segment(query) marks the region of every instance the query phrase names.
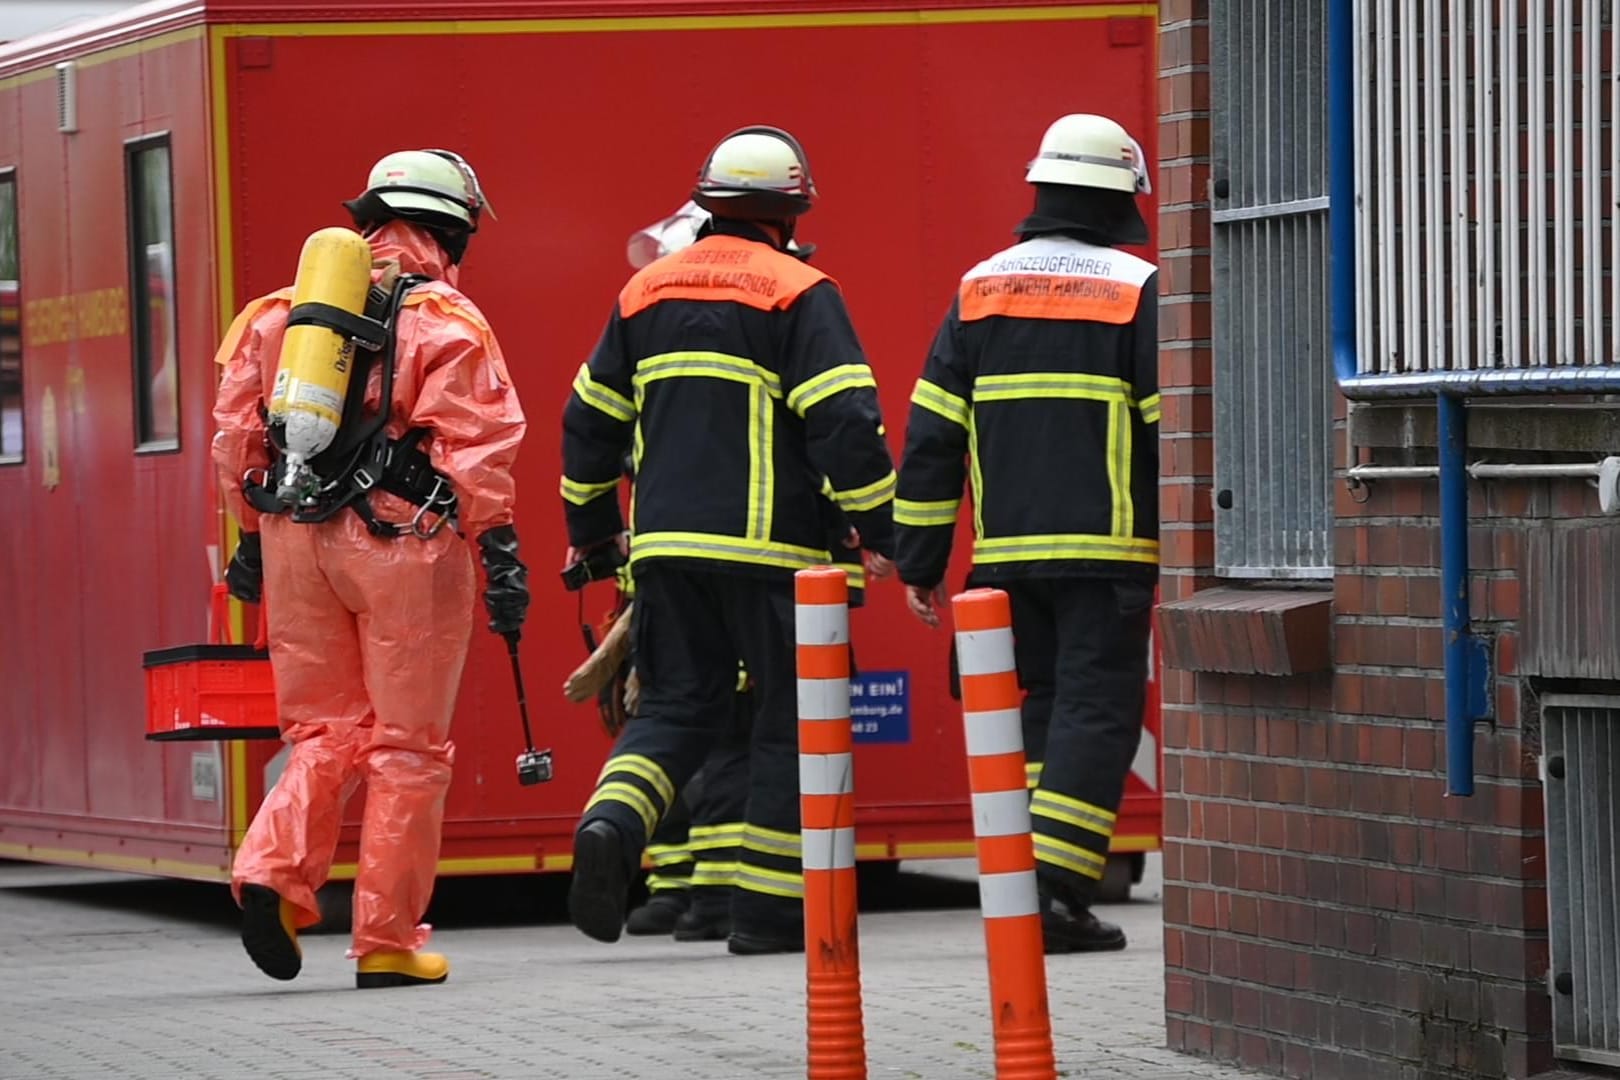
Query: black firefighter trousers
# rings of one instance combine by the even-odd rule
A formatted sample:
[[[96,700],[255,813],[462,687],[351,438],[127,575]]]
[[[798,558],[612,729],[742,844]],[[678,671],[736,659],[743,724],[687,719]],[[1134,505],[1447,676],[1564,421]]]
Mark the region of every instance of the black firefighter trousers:
[[[651,836],[647,851],[654,867],[648,883],[652,892],[683,890],[705,919],[729,918],[732,891],[739,863],[748,795],[748,766],[754,697],[740,689],[730,697],[728,720],[717,744],[710,750],[701,767]]]
[[[680,564],[672,560],[637,568],[633,647],[642,690],[639,713],[619,737],[580,822],[607,819],[624,835],[626,853],[640,854],[652,832],[725,733],[737,688],[739,657],[753,679],[753,717],[748,759],[748,794],[731,906],[734,931],[754,936],[799,939],[803,926],[793,579],[757,577]]]
[[[1046,891],[1071,905],[1088,906],[1103,875],[1124,786],[1141,740],[1149,657],[1153,585],[1149,582],[1092,578],[1056,578],[997,582],[1010,596],[1019,680],[1026,693],[1021,719],[1032,792],[1031,809],[1038,878]]]

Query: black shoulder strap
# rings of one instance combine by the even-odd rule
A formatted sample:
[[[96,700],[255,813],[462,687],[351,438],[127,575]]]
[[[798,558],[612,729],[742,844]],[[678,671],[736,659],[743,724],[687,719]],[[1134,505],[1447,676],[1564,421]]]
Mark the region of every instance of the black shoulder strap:
[[[356,364],[345,400],[341,424],[334,444],[321,454],[317,469],[330,463],[341,471],[359,450],[366,447],[384,432],[391,415],[393,388],[397,356],[397,323],[398,313],[409,290],[430,280],[422,275],[400,275],[390,292],[375,284],[368,295],[365,317],[376,320],[385,329],[385,338],[377,351],[356,350]],[[365,403],[372,363],[382,363],[382,384],[378,412],[366,416]],[[335,471],[330,478],[337,479]]]

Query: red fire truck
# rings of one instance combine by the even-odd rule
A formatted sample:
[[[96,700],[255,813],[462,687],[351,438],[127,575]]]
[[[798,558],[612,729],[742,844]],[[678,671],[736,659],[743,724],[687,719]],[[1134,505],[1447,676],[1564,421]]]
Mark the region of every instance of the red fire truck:
[[[474,162],[500,216],[476,238],[462,281],[500,334],[533,429],[518,466],[519,519],[538,594],[524,642],[530,704],[557,759],[554,782],[520,788],[512,770],[520,739],[510,673],[499,638],[476,634],[455,719],[458,751],[440,872],[451,875],[567,869],[572,826],[609,747],[589,706],[567,707],[556,689],[583,656],[573,599],[545,568],[563,549],[555,426],[569,383],[626,275],[625,238],[681,203],[703,154],[723,132],[756,121],[788,127],[809,147],[823,199],[800,229],[844,291],[876,373],[897,454],[911,385],[961,270],[1007,242],[1030,197],[1021,172],[1048,122],[1066,111],[1101,111],[1121,119],[1156,160],[1155,4],[977,0],[427,0],[404,7],[384,0],[167,0],[0,49],[0,208],[8,195],[22,346],[14,349],[16,304],[0,303],[0,380],[21,406],[22,452],[0,456],[0,621],[0,855],[218,881],[280,761],[278,741],[146,742],[142,654],[207,639],[211,591],[235,536],[215,492],[209,457],[214,344],[245,300],[289,282],[303,238],[316,227],[346,223],[340,205],[385,150],[448,144]],[[948,635],[915,624],[895,588],[879,585],[853,620],[863,683],[856,724],[860,858],[890,860],[970,855],[973,850],[960,715],[947,689]],[[1120,820],[1115,885],[1160,841],[1158,713],[1150,704],[1144,746]],[[336,873],[352,874],[357,827],[349,827]]]

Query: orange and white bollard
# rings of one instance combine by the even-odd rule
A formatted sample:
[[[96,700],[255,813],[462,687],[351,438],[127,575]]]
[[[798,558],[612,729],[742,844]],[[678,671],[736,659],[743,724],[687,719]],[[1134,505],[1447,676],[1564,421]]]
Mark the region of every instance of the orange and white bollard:
[[[808,1080],[865,1080],[867,1074],[859,967],[850,689],[848,582],[842,569],[814,568],[796,573],[796,622],[801,810],[807,976]]]
[[[1056,1068],[1051,1028],[1020,713],[1022,694],[1017,680],[1009,596],[1001,590],[975,589],[952,598],[979,869],[980,894],[987,946],[997,1080],[1054,1080]]]

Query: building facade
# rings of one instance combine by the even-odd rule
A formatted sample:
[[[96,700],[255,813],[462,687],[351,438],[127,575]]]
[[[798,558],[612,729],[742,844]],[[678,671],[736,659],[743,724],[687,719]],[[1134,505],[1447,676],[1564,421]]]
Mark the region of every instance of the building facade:
[[[1172,1047],[1296,1077],[1532,1077],[1567,1059],[1620,1063],[1612,725],[1620,713],[1620,531],[1601,509],[1605,457],[1620,451],[1620,416],[1611,393],[1620,308],[1614,277],[1620,44],[1605,5],[1380,4],[1317,0],[1163,0],[1160,6],[1163,467],[1166,1009]],[[1442,464],[1467,466],[1466,508],[1442,527]]]

